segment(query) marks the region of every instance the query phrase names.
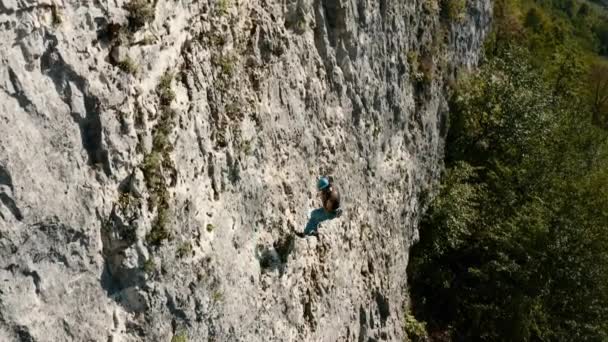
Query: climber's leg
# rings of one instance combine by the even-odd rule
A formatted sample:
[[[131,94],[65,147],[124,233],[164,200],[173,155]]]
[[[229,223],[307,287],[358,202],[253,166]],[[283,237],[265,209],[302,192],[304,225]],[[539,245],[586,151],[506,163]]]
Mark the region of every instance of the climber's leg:
[[[335,213],[331,213],[327,212],[324,208],[319,208],[314,210],[310,213],[310,217],[304,231],[304,235],[310,235],[315,234],[317,230],[320,223],[324,221],[332,219],[336,217]]]

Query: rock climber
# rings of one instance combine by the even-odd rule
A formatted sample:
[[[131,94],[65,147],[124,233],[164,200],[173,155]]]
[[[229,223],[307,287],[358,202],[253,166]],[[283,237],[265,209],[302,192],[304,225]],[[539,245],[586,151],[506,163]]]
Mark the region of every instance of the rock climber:
[[[333,179],[329,176],[323,176],[318,179],[317,186],[322,203],[322,207],[311,211],[309,220],[303,232],[295,234],[301,237],[303,237],[311,235],[318,236],[317,230],[321,222],[333,219],[340,216],[342,212],[340,205],[340,194],[333,183]]]

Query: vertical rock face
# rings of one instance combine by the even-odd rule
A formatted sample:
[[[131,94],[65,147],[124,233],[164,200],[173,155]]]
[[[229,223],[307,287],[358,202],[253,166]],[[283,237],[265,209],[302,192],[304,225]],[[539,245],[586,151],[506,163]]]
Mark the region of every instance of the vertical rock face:
[[[402,319],[407,296],[406,273],[408,250],[417,234],[416,227],[425,196],[440,170],[447,115],[446,85],[461,69],[475,66],[491,15],[491,0],[455,1],[466,6],[439,6],[436,0],[378,1],[359,0],[213,1],[99,2],[28,0],[0,0],[0,282],[0,341],[168,341],[177,336],[193,341],[396,341],[403,338]],[[321,205],[315,195],[315,179],[319,174],[332,174],[342,194],[342,217],[322,224],[319,237],[297,238],[292,233],[303,229],[309,211]]]

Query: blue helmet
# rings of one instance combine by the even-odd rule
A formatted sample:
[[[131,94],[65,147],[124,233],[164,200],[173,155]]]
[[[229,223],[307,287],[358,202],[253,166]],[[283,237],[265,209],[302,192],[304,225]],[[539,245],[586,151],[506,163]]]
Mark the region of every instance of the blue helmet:
[[[326,177],[320,177],[317,184],[317,187],[319,191],[327,189],[330,185],[329,179]]]

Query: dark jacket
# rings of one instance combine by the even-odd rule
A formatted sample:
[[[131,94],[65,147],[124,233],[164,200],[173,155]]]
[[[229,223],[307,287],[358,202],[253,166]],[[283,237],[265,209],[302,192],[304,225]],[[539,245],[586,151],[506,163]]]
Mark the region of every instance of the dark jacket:
[[[323,191],[321,195],[323,207],[330,210],[334,212],[340,208],[340,196],[339,191],[335,188],[333,184],[331,184],[329,188]],[[331,205],[328,209],[327,205],[329,201],[331,201]]]

